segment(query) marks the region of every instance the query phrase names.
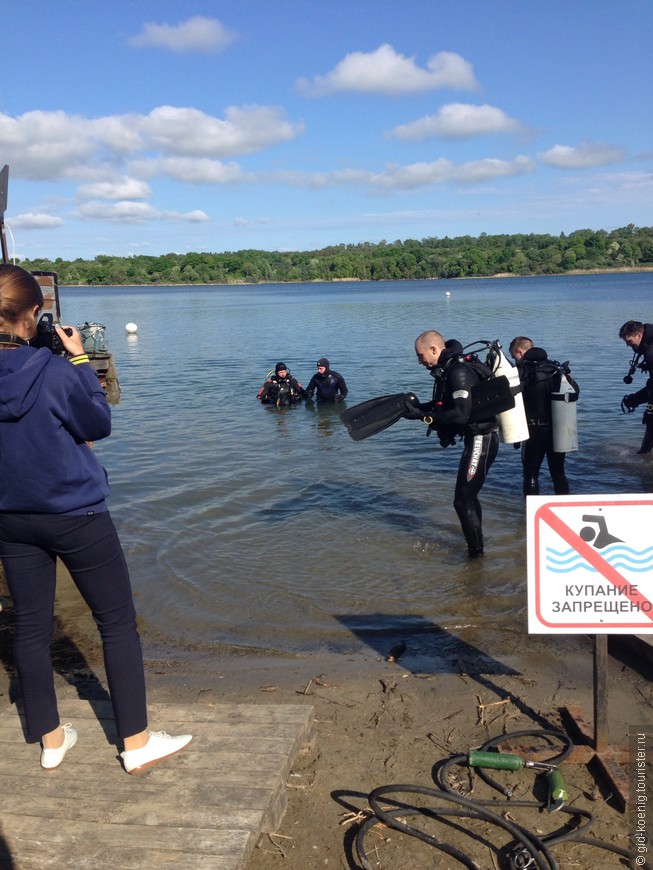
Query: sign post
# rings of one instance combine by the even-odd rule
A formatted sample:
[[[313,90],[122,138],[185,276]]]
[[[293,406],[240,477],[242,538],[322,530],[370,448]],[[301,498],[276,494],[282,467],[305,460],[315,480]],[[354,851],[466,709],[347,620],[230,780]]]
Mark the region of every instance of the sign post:
[[[593,664],[594,698],[593,756],[598,760],[625,808],[629,797],[626,778],[616,763],[623,753],[608,747],[607,691],[607,634],[653,634],[653,548],[650,544],[650,530],[653,526],[653,497],[649,495],[612,495],[527,497],[528,549],[528,626],[530,634],[594,634],[594,660]],[[579,710],[567,708],[581,731],[587,737],[587,724]]]

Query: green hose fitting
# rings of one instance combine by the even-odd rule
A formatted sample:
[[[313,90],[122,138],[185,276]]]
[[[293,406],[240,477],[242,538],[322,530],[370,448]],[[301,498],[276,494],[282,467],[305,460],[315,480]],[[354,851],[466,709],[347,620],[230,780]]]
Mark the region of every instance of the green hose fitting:
[[[554,812],[558,810],[568,802],[569,798],[561,773],[557,770],[551,770],[547,772],[547,777],[549,788],[549,804],[548,808],[550,812]]]
[[[468,755],[468,763],[470,767],[477,767],[515,771],[525,768],[551,771],[555,769],[555,765],[544,762],[536,762],[528,761],[515,754],[496,752],[470,751]]]

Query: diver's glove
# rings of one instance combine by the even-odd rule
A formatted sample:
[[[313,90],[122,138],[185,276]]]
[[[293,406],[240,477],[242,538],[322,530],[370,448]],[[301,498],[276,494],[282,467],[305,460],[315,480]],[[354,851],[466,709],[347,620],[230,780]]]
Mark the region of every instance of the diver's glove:
[[[456,442],[455,438],[455,434],[445,431],[438,432],[438,437],[441,447],[446,448],[450,446],[455,446]]]
[[[637,394],[629,394],[624,396],[621,402],[622,413],[631,413],[639,406],[640,402],[638,399]]]
[[[344,396],[340,394],[336,394],[334,398],[334,402],[337,403],[339,403],[343,401],[345,397]]]
[[[653,425],[653,403],[648,403],[643,415],[642,419],[642,423],[646,425]]]
[[[403,414],[403,417],[410,420],[422,420],[425,412],[414,394],[406,394],[404,397],[405,410]]]

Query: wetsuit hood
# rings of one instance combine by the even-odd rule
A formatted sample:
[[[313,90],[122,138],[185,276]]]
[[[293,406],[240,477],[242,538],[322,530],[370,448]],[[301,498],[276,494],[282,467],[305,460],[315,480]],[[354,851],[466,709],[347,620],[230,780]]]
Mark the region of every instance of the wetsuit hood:
[[[438,364],[443,366],[452,358],[463,355],[464,351],[462,344],[456,340],[451,339],[446,341],[443,351],[442,351],[438,360]]]
[[[15,349],[0,351],[0,421],[4,422],[19,420],[32,408],[38,397],[42,386],[45,368],[52,359],[52,353],[44,347],[36,351],[34,348],[20,347]]]
[[[287,365],[283,362],[278,362],[275,367],[275,373],[278,374],[281,370],[288,371],[288,369]]]
[[[464,352],[462,344],[456,340],[450,339],[445,342],[445,345],[438,358],[437,364],[430,369],[431,376],[436,378],[440,376],[445,368],[454,358],[463,356]]]
[[[537,347],[533,347],[524,353],[522,358],[522,362],[540,362],[548,360],[548,356],[546,350]]]
[[[319,359],[318,358],[317,364],[318,368],[320,366],[324,366],[327,374],[330,369],[330,364],[328,359],[323,357]]]
[[[653,342],[653,324],[645,323],[643,333],[642,339],[637,349],[638,353],[643,353]]]

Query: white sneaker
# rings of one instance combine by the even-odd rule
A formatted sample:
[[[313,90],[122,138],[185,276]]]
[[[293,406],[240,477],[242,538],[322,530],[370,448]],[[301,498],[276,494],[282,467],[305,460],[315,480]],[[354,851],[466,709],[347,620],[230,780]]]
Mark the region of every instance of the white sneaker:
[[[155,732],[150,731],[147,743],[142,748],[120,752],[126,771],[133,775],[137,774],[150,767],[167,757],[179,751],[192,740],[192,735],[187,735],[170,736],[165,731]]]
[[[62,745],[57,748],[43,748],[41,754],[40,763],[43,768],[49,770],[57,768],[61,763],[68,750],[76,744],[78,736],[76,730],[72,727],[71,723],[67,723],[62,726],[64,734],[64,739]]]

